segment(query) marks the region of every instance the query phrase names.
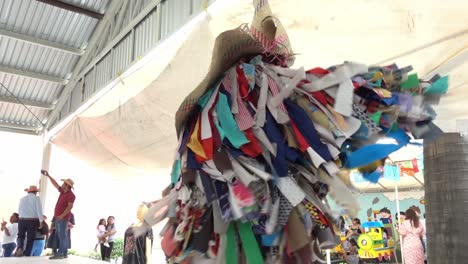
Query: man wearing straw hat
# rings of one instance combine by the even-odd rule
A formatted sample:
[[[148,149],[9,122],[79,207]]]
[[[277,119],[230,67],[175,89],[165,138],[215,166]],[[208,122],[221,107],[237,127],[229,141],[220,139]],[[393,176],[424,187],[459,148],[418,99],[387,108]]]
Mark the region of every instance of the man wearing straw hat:
[[[58,237],[59,242],[59,246],[57,254],[49,258],[52,259],[60,259],[67,258],[68,245],[69,241],[68,235],[67,231],[68,223],[71,217],[71,212],[75,200],[75,196],[72,191],[74,183],[72,179],[60,179],[64,182],[61,186],[57,183],[55,179],[51,177],[47,171],[42,170],[41,173],[45,176],[49,178],[51,182],[57,189],[60,193],[59,197],[56,204],[54,214],[55,222],[55,226]]]
[[[28,194],[20,199],[19,207],[18,238],[17,245],[16,256],[30,256],[33,244],[37,229],[42,227],[43,217],[42,207],[41,205],[40,198],[36,195],[39,190],[37,186],[32,185],[24,190]],[[26,237],[26,247],[23,245]]]

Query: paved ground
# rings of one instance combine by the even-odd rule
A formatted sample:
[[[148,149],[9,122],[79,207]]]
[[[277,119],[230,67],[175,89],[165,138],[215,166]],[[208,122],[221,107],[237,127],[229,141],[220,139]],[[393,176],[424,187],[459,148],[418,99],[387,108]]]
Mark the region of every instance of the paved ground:
[[[4,258],[0,258],[0,264],[43,264],[47,263],[56,264],[98,264],[109,263],[95,260],[88,258],[79,257],[75,256],[70,256],[66,259],[54,260],[49,260],[49,257],[36,257]]]

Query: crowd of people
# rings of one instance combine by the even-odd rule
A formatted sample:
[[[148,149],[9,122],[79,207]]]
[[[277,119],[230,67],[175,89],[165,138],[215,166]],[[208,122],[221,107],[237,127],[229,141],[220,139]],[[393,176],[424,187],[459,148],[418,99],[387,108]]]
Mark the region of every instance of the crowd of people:
[[[2,219],[1,228],[3,235],[2,246],[3,252],[0,256],[5,257],[42,256],[45,249],[50,248],[52,255],[49,260],[68,258],[68,251],[71,247],[71,231],[76,223],[72,211],[75,200],[74,183],[72,179],[61,179],[63,185],[59,185],[55,179],[51,177],[47,171],[40,171],[52,184],[60,193],[54,210],[54,214],[49,226],[47,218],[44,214],[38,194],[40,190],[37,186],[32,185],[24,190],[27,194],[20,199],[18,213],[14,213],[10,216],[9,223]],[[123,264],[142,264],[147,263],[151,253],[153,238],[152,230],[144,225],[143,216],[151,203],[138,206],[137,216],[138,222],[130,226],[125,232],[124,241]],[[94,251],[100,251],[102,261],[110,261],[114,246],[115,236],[117,232],[114,215],[99,220],[96,230],[97,243]],[[133,228],[143,227],[144,233],[136,235]]]
[[[421,209],[417,206],[413,205],[405,211],[395,214],[395,221],[392,220],[391,213],[388,208],[382,208],[380,211],[381,218],[379,220],[384,224],[393,224],[398,233],[402,238],[401,248],[403,252],[404,259],[406,264],[425,264],[426,246],[426,233],[425,220],[421,216]],[[359,263],[358,251],[359,249],[357,241],[359,236],[366,232],[362,226],[359,218],[354,218],[351,223],[346,232],[346,238],[343,242],[343,247],[346,253],[344,257],[347,263]],[[386,247],[389,239],[393,239],[387,228],[383,228],[382,231],[383,242]]]
[[[40,172],[49,179],[52,184],[59,192],[59,196],[55,206],[54,213],[50,227],[47,222],[47,217],[44,215],[40,199],[37,195],[39,189],[36,185],[32,185],[24,190],[27,194],[19,200],[18,212],[11,215],[8,223],[2,219],[1,228],[3,235],[2,247],[3,249],[3,257],[9,257],[14,256],[18,257],[27,256],[41,256],[45,248],[51,248],[53,254],[50,258],[51,260],[67,258],[68,254],[68,250],[71,246],[70,231],[75,224],[72,210],[75,199],[73,191],[74,182],[70,179],[62,179],[63,184],[59,185],[57,181],[49,175],[47,171]]]

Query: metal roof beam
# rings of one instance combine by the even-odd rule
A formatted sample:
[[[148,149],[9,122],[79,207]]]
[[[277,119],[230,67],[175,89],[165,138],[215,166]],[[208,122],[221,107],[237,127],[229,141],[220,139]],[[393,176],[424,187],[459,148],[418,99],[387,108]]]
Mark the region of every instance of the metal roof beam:
[[[0,72],[4,72],[4,73],[27,77],[46,81],[58,83],[62,85],[66,85],[68,82],[68,80],[56,77],[45,75],[27,71],[19,70],[20,69],[11,68],[3,66],[0,66]]]
[[[38,127],[25,125],[8,122],[2,121],[0,121],[0,131],[16,133],[21,133],[26,134],[37,135],[42,131],[42,127]]]
[[[96,12],[64,2],[59,1],[55,0],[35,0],[39,2],[40,2],[59,8],[80,14],[100,20],[104,17],[104,15]]]
[[[115,0],[111,1],[104,17],[99,23],[94,32],[88,44],[85,54],[81,57],[76,65],[72,75],[71,81],[64,87],[55,108],[50,115],[46,125],[48,129],[55,121],[71,93],[74,87],[79,80],[79,75],[83,68],[91,57],[95,55],[91,53],[95,53],[98,45],[101,42],[102,38],[106,37],[106,31],[115,18],[116,14],[122,6],[124,0]],[[122,13],[125,10],[121,10]]]
[[[34,135],[37,136],[40,134],[40,131],[33,131],[27,130],[15,129],[6,127],[2,127],[0,124],[0,132],[4,132],[20,134]]]
[[[47,110],[53,110],[55,106],[54,104],[50,104],[41,102],[24,99],[19,99],[12,96],[0,96],[0,102],[3,102],[17,104],[23,104],[27,106],[32,107],[39,108]]]
[[[54,49],[73,54],[74,55],[80,56],[84,54],[85,50],[75,48],[71,47],[61,44],[41,39],[22,34],[17,33],[9,31],[2,29],[0,29],[0,36],[2,36],[18,40],[45,47]]]

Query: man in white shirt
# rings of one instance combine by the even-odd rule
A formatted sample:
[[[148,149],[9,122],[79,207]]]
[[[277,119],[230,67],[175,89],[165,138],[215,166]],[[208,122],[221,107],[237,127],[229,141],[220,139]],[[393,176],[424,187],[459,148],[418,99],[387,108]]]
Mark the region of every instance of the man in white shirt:
[[[3,233],[3,242],[2,240],[3,256],[6,257],[11,257],[16,247],[16,242],[18,231],[18,223],[19,217],[18,213],[13,213],[10,218],[10,223],[11,223],[8,227],[6,221],[1,222],[1,230]]]
[[[36,195],[39,190],[35,184],[24,190],[29,194],[21,198],[19,206],[18,238],[18,244],[16,254],[16,256],[31,256],[31,253],[37,229],[42,227],[43,217],[42,206],[41,208],[40,198]],[[26,247],[24,247],[24,241],[26,237]]]

